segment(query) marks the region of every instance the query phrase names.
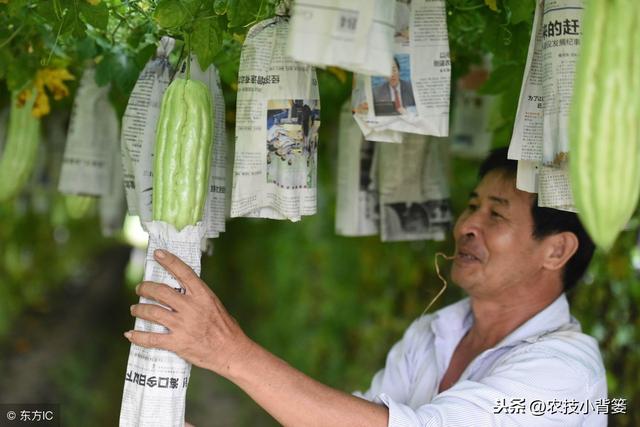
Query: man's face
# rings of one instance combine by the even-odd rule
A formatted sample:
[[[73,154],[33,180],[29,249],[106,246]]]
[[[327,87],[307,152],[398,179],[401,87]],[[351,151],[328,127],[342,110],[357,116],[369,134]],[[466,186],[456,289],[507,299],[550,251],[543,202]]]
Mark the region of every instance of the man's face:
[[[399,74],[399,70],[394,60],[392,67],[392,70],[390,80],[389,79],[390,85],[394,87],[398,85],[400,78]]]
[[[536,280],[536,276],[540,271],[542,252],[540,242],[533,238],[533,222],[531,211],[532,195],[515,188],[515,178],[506,175],[501,171],[491,171],[484,177],[470,196],[468,206],[457,221],[453,231],[456,244],[456,255],[452,270],[452,280],[473,296],[491,296],[504,291],[511,287],[529,283]]]

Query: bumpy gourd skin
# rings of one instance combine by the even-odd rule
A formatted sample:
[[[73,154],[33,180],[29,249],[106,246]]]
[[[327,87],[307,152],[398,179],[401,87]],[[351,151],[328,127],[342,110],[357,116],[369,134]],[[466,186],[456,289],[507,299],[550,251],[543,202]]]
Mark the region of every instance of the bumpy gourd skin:
[[[570,121],[570,173],[574,200],[582,222],[596,244],[606,250],[610,249],[620,231],[624,228],[634,212],[640,193],[640,33],[640,0],[589,0],[586,5],[583,23],[583,37],[575,84]]]
[[[32,96],[22,107],[18,107],[18,92],[12,92],[9,122],[6,140],[0,159],[0,202],[8,200],[17,195],[31,176],[36,160],[40,138],[40,120],[32,115],[32,110],[35,99],[35,90]]]
[[[153,193],[153,219],[170,223],[180,230],[189,225],[194,225],[202,219],[210,172],[213,128],[213,105],[208,87],[199,81],[176,79],[168,87],[163,97],[159,119],[157,124],[154,160]]]

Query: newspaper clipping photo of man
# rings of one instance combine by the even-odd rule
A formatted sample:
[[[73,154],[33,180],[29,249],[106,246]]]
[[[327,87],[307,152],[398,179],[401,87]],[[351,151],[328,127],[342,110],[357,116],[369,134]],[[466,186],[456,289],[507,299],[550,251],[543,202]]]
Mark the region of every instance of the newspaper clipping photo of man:
[[[375,116],[413,115],[417,114],[416,109],[416,104],[411,83],[410,62],[408,54],[399,54],[394,56],[391,75],[388,79],[380,76],[374,76],[371,81],[372,87],[374,106]]]

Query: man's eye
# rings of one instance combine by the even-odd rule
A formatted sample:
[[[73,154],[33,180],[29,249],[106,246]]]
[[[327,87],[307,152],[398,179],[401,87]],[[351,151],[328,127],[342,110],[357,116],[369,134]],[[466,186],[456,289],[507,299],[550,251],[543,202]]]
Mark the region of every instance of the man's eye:
[[[470,203],[467,205],[467,209],[470,211],[474,211],[477,210],[478,206],[476,204]]]
[[[498,213],[494,211],[491,211],[491,216],[494,217],[499,218],[503,218],[503,216]]]

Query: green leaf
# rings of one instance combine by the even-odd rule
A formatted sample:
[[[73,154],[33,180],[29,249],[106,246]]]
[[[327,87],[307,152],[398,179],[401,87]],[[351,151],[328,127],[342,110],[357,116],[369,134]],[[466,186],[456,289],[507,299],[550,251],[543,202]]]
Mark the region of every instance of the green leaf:
[[[202,69],[205,70],[212,64],[215,56],[220,50],[222,46],[222,40],[223,34],[217,19],[212,18],[206,19],[197,19],[194,24],[193,31],[191,38],[192,49],[195,54]]]
[[[99,86],[103,86],[111,82],[119,88],[123,93],[129,93],[132,89],[138,77],[140,70],[134,60],[122,52],[108,52],[100,63],[96,67],[96,81]]]
[[[112,62],[113,62],[111,53],[107,53],[103,58],[96,66],[95,79],[98,86],[104,86],[110,83],[113,79],[114,71]]]
[[[3,79],[7,74],[9,66],[10,65],[12,61],[12,57],[7,49],[0,49],[0,79]]]
[[[25,11],[25,6],[27,6],[29,2],[28,0],[11,0],[7,5],[7,11],[10,17],[15,17],[19,15]]]
[[[130,93],[138,77],[142,67],[138,67],[135,60],[123,54],[116,55],[117,66],[114,73],[115,81],[115,85],[124,93]]]
[[[153,18],[160,27],[166,29],[175,29],[185,24],[190,18],[188,10],[185,8],[179,0],[160,0],[158,3],[156,8],[153,13]]]
[[[12,61],[8,65],[6,74],[7,82],[7,86],[10,91],[21,89],[30,81],[33,76],[33,70],[30,69],[28,61],[23,57],[14,57]]]
[[[255,21],[255,17],[260,8],[261,0],[228,0],[228,7],[227,14],[229,21],[228,28],[241,27],[252,23]]]
[[[77,49],[78,55],[81,60],[85,60],[94,58],[97,54],[97,50],[95,42],[93,38],[89,37],[85,37],[77,42]]]
[[[510,64],[505,64],[498,67],[490,74],[489,78],[481,88],[480,87],[479,93],[484,94],[501,94],[513,87],[516,80],[518,87],[521,80],[522,67],[518,64],[508,63]]]
[[[85,1],[80,1],[79,6],[80,12],[85,21],[86,22],[96,28],[106,31],[108,23],[109,17],[109,11],[105,2],[101,2],[94,6]]]
[[[504,7],[506,11],[508,19],[511,24],[517,24],[521,22],[527,22],[532,21],[535,8],[535,0],[503,0]]]
[[[86,24],[80,20],[79,19],[75,21],[74,21],[72,29],[72,34],[75,39],[80,39],[85,37],[86,35]]]
[[[36,14],[43,18],[47,22],[51,25],[57,28],[57,24],[59,21],[56,15],[53,3],[51,0],[46,2],[41,2],[37,3],[35,10]]]
[[[226,14],[229,6],[229,0],[215,0],[214,5],[214,12],[218,15],[222,15]]]
[[[138,51],[135,57],[135,63],[138,68],[142,69],[155,53],[157,49],[156,44],[151,44],[146,46]]]

